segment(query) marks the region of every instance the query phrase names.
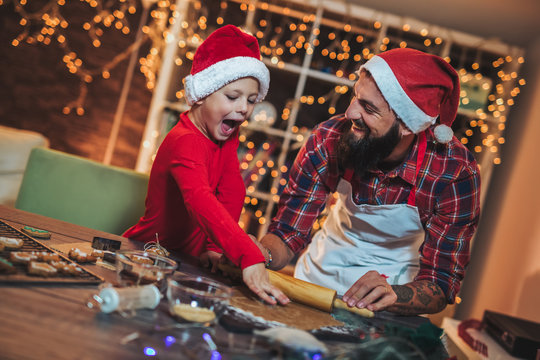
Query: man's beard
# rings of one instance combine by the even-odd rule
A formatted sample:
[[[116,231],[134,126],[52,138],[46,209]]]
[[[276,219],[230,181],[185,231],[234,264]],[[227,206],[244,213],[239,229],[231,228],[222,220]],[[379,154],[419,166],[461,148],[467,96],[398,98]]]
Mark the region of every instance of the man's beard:
[[[359,140],[350,127],[347,131],[343,133],[339,141],[338,148],[338,154],[341,165],[345,168],[352,167],[357,175],[363,176],[367,170],[375,168],[381,161],[390,155],[401,139],[399,129],[399,124],[396,120],[391,128],[382,137],[376,137],[370,136],[371,132],[365,125],[365,136]]]

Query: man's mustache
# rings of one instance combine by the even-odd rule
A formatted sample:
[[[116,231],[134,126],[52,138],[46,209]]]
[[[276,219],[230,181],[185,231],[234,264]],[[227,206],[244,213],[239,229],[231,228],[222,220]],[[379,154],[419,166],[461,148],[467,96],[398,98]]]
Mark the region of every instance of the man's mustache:
[[[349,119],[353,124],[355,127],[359,129],[364,131],[369,132],[370,130],[365,123],[361,118],[357,119]]]

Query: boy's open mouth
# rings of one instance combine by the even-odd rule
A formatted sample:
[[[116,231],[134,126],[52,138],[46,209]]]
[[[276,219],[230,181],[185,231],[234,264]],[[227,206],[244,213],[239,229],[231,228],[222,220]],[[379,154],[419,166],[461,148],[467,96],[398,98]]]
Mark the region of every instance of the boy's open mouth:
[[[224,119],[222,122],[222,130],[224,134],[228,135],[241,123],[238,121],[228,119]]]

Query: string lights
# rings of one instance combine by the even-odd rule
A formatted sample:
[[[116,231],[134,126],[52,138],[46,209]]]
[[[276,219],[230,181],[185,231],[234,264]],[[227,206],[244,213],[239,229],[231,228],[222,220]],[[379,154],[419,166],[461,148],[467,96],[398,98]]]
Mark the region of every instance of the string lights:
[[[102,64],[95,66],[88,65],[92,62],[85,60],[70,44],[72,24],[62,14],[62,8],[67,5],[66,0],[49,1],[36,8],[35,4],[29,5],[26,0],[13,1],[14,10],[20,17],[21,32],[12,40],[12,46],[20,46],[24,44],[37,45],[35,44],[50,45],[57,44],[64,54],[62,60],[68,72],[79,78],[79,92],[77,97],[64,106],[63,113],[67,115],[74,111],[78,115],[82,116],[85,112],[84,106],[89,84],[99,77],[103,79],[109,79],[114,68],[147,42],[151,42],[151,48],[147,56],[140,60],[140,70],[147,78],[147,86],[151,91],[160,62],[155,62],[152,56],[156,54],[162,49],[169,19],[174,7],[169,1],[157,1],[157,5],[151,13],[151,20],[143,29],[144,35],[139,42],[135,42]],[[104,1],[100,0],[80,0],[89,6],[88,20],[81,25],[89,37],[89,46],[99,49],[106,40],[110,31],[117,31],[127,37],[132,31],[127,17],[136,14],[139,4],[137,0]],[[156,1],[152,0],[143,0],[142,5],[150,7]]]
[[[471,90],[462,92],[460,114],[467,119],[463,129],[457,129],[456,134],[461,133],[461,142],[470,148],[478,156],[485,152],[491,154],[487,158],[495,165],[502,163],[499,154],[501,145],[505,143],[504,131],[508,112],[515,103],[514,99],[520,92],[520,87],[525,86],[525,80],[520,78],[518,74],[519,66],[525,61],[523,56],[499,56],[494,60],[490,60],[496,53],[484,53],[484,58],[459,64],[459,58],[450,49],[463,48],[473,52],[476,47],[457,43],[452,36],[445,37],[426,26],[412,32],[413,26],[404,20],[401,26],[394,28],[385,25],[383,18],[372,20],[371,25],[352,20],[346,24],[321,20],[321,28],[312,28],[314,19],[302,14],[298,7],[290,8],[285,4],[280,8],[274,2],[269,6],[259,2],[260,9],[269,8],[278,16],[273,25],[268,21],[268,13],[255,24],[255,34],[260,39],[262,55],[271,59],[268,63],[282,69],[292,55],[297,55],[300,50],[313,51],[315,57],[333,65],[320,67],[316,70],[334,75],[335,85],[321,95],[315,92],[321,90],[311,86],[298,100],[305,107],[318,107],[325,106],[329,116],[337,113],[336,104],[342,96],[350,97],[351,83],[357,78],[348,63],[357,64],[368,60],[376,54],[397,47],[412,47],[440,55],[457,69],[460,75],[462,84],[471,83],[479,84],[480,90],[486,92],[484,101],[479,103],[477,108],[473,108],[475,92]],[[282,109],[281,120],[291,121],[291,102],[287,102]],[[306,42],[307,34],[311,31],[317,35],[316,39],[310,44]],[[275,169],[270,172],[271,177],[279,177],[284,173]],[[286,177],[281,177],[279,184],[279,189],[286,185]],[[272,195],[278,195],[278,189],[273,186],[268,192]],[[298,30],[304,31],[302,38],[298,35]],[[249,196],[249,187],[247,202],[254,198]],[[269,30],[269,26],[274,26],[274,31]],[[384,28],[385,34],[379,34]]]
[[[66,4],[66,0],[49,1],[36,8],[35,4],[27,4],[26,0],[13,1],[14,10],[20,17],[19,23],[22,27],[21,31],[12,41],[12,46],[19,46],[24,43],[33,44],[52,45],[56,43],[64,52],[62,60],[68,72],[79,78],[79,93],[76,99],[68,103],[63,109],[63,114],[68,114],[74,110],[76,114],[81,116],[85,114],[84,104],[88,89],[88,85],[98,76],[108,80],[111,71],[133,51],[133,44],[101,66],[93,68],[70,46],[70,30],[72,26],[62,14],[62,9]],[[92,47],[99,48],[102,44],[102,40],[108,29],[128,35],[131,31],[127,18],[127,14],[134,14],[136,10],[136,0],[123,0],[116,2],[104,2],[92,0],[83,1],[92,9],[94,14],[92,18],[83,24],[83,29],[87,32]]]
[[[460,43],[454,33],[404,18],[395,19],[375,12],[358,16],[347,10],[345,15],[325,9],[321,18],[316,18],[317,8],[299,1],[199,0],[189,0],[189,9],[181,25],[182,30],[174,63],[180,69],[189,69],[196,48],[213,29],[228,23],[239,25],[254,34],[259,40],[261,53],[266,64],[272,68],[301,73],[305,72],[329,85],[308,87],[298,99],[291,98],[280,104],[279,119],[274,126],[283,138],[289,136],[293,142],[300,144],[307,138],[310,129],[287,125],[296,121],[297,113],[294,108],[301,103],[301,112],[322,108],[328,116],[344,110],[343,105],[348,103],[358,64],[366,61],[378,53],[397,47],[409,47],[440,55],[457,69],[463,85],[460,114],[468,118],[462,129],[455,131],[461,142],[479,156],[489,153],[492,164],[500,164],[499,148],[506,142],[504,134],[508,114],[526,81],[519,74],[519,67],[525,60],[520,52],[504,54],[497,50],[490,51],[489,45]],[[75,110],[78,115],[84,115],[84,101],[89,85],[96,77],[109,78],[111,70],[135,50],[133,44],[101,66],[93,69],[69,46],[69,24],[59,11],[65,4],[65,0],[50,1],[37,10],[29,11],[24,0],[14,2],[16,12],[20,15],[21,32],[12,42],[13,46],[38,43],[46,45],[57,43],[64,51],[63,61],[68,71],[81,79],[79,97],[65,106],[64,114]],[[154,89],[175,10],[175,4],[167,0],[158,0],[150,13],[149,23],[143,27],[143,42],[149,44],[149,52],[139,59],[140,71],[145,75],[147,88]],[[137,11],[137,0],[122,0],[112,3],[101,0],[81,0],[94,9],[94,15],[82,26],[87,32],[92,46],[100,48],[108,28],[129,36],[131,29],[127,19]],[[268,160],[256,166],[252,181],[256,182],[262,177],[281,178],[263,194],[255,186],[247,187],[246,205],[261,206],[259,201],[276,202],[280,191],[286,184],[287,165],[276,160]],[[255,144],[242,133],[240,139],[244,147],[251,149]],[[175,94],[177,102],[184,102],[184,91],[180,88]],[[312,58],[308,70],[300,64],[306,55]],[[257,222],[264,225],[267,214],[256,213]],[[477,100],[478,94],[485,94],[484,98]],[[248,131],[250,126],[242,126],[243,131]]]

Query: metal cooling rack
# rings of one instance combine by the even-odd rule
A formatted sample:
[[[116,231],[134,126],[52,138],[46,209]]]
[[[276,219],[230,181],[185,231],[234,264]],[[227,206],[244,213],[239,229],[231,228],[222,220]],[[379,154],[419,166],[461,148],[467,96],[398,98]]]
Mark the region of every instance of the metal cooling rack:
[[[103,279],[99,276],[95,274],[76,263],[74,264],[82,269],[82,273],[74,276],[72,275],[58,274],[52,277],[42,277],[29,275],[26,270],[27,264],[13,264],[17,271],[15,274],[0,274],[0,284],[15,283],[50,284],[89,284],[96,285],[102,283]],[[0,251],[0,257],[9,261],[9,254],[13,251],[29,252],[36,251],[44,251],[50,253],[58,254],[62,260],[68,263],[75,263],[64,255],[48,247],[39,241],[25,234],[4,222],[0,219],[0,236],[13,238],[22,239],[24,243],[22,247],[18,249]]]

